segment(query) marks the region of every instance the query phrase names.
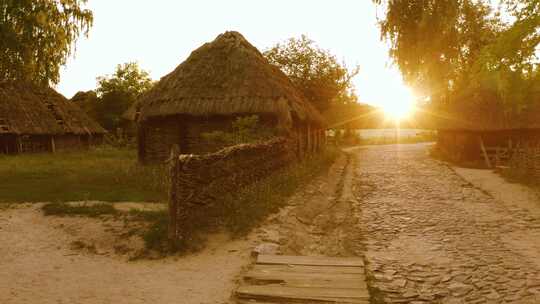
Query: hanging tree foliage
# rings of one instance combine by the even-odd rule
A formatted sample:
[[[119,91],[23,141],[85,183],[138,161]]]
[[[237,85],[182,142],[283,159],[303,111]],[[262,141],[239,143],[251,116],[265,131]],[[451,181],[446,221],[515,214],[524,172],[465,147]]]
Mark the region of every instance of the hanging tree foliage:
[[[109,130],[114,130],[121,126],[122,116],[125,112],[135,101],[139,97],[150,89],[154,84],[148,72],[140,68],[137,62],[129,62],[117,66],[115,72],[111,75],[102,76],[97,78],[98,86],[96,90],[97,96],[96,102],[93,110],[96,114],[96,120],[104,127]]]
[[[0,0],[0,79],[7,80],[17,79],[30,81],[41,84],[58,83],[60,67],[65,64],[67,59],[73,52],[75,42],[81,34],[87,35],[93,21],[93,16],[91,11],[82,7],[88,0]]]
[[[434,104],[441,105],[456,103],[477,103],[488,102],[501,105],[505,112],[519,112],[538,99],[537,95],[539,66],[538,59],[540,36],[540,0],[502,0],[496,8],[488,0],[458,0],[454,1],[440,0],[373,0],[386,12],[380,22],[381,34],[390,44],[390,54],[403,74],[405,81],[415,89],[417,93],[430,99]]]
[[[327,51],[319,48],[314,41],[303,35],[299,38],[291,38],[284,43],[279,43],[264,52],[264,56],[268,59],[270,63],[275,65],[281,69],[303,93],[306,98],[321,112],[325,112],[333,106],[356,101],[356,97],[353,91],[352,78],[357,75],[359,71],[358,67],[349,70],[345,64],[338,61],[336,57]]]

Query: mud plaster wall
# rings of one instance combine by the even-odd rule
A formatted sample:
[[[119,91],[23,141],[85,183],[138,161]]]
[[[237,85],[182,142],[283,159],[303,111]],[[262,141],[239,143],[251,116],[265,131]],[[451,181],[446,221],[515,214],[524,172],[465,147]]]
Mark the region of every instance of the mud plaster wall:
[[[224,148],[224,144],[206,141],[202,138],[202,134],[217,131],[230,132],[233,121],[238,117],[242,117],[244,115],[230,116],[193,117],[186,115],[174,115],[176,116],[164,117],[143,122],[139,127],[138,139],[139,147],[139,156],[142,163],[155,163],[167,160],[174,145],[179,146],[181,154],[199,154],[212,153]],[[259,115],[259,120],[260,128],[272,129],[276,128],[277,122],[275,118],[263,115]]]

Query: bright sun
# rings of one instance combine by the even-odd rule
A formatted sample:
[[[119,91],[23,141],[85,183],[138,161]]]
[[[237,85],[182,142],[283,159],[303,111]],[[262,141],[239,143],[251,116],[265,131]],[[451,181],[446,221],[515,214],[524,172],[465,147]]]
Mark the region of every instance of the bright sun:
[[[413,93],[408,89],[406,89],[392,97],[393,100],[386,103],[381,106],[387,118],[395,121],[399,121],[404,120],[408,118],[413,114],[415,107],[415,97]]]

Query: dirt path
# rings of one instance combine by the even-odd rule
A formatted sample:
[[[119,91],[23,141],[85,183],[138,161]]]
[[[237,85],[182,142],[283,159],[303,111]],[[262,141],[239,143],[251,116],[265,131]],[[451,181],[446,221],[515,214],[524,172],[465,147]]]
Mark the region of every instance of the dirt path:
[[[249,254],[252,244],[246,240],[232,241],[222,235],[213,237],[204,251],[190,256],[153,261],[146,260],[130,262],[117,256],[105,252],[94,254],[71,249],[70,244],[77,239],[70,231],[67,226],[77,223],[80,229],[87,229],[89,234],[98,234],[100,227],[94,219],[63,219],[42,216],[38,206],[4,210],[0,212],[0,304],[46,303],[158,303],[217,304],[228,303],[237,276],[243,267],[249,263]]]
[[[269,218],[258,231],[258,238],[260,242],[273,251],[265,253],[279,253],[288,255],[333,256],[354,256],[354,237],[359,234],[356,223],[357,218],[349,216],[353,213],[353,205],[357,202],[351,190],[354,175],[355,159],[351,154],[342,154],[329,170],[328,174],[323,175],[317,178],[303,189],[299,191],[289,200],[289,204],[278,213]]]
[[[540,216],[519,204],[512,205],[493,197],[487,192],[479,189],[461,177],[445,164],[432,159],[428,155],[428,144],[363,147],[354,151],[358,162],[355,189],[359,202],[357,214],[364,237],[360,239],[368,266],[368,275],[371,279],[372,294],[379,303],[540,303]]]

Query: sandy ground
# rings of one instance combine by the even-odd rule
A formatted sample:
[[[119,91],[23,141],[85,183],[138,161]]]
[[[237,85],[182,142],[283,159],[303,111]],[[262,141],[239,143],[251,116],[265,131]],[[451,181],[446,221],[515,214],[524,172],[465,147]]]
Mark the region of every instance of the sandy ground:
[[[350,158],[341,156],[327,173],[322,175],[291,197],[286,207],[266,220],[245,239],[232,240],[224,234],[210,235],[206,249],[195,254],[158,260],[143,260],[129,261],[130,257],[145,245],[139,237],[129,233],[137,224],[113,218],[55,217],[44,217],[40,209],[41,205],[17,205],[0,211],[0,304],[45,303],[151,303],[214,304],[233,303],[231,296],[243,271],[252,263],[251,253],[254,249],[267,253],[279,253],[340,256],[351,255],[346,236],[353,235],[350,213],[354,198],[351,192],[352,175]],[[114,207],[124,212],[131,209],[160,210],[158,204],[116,203]],[[99,202],[72,202],[71,204],[94,204]]]
[[[181,303],[192,304],[213,303],[229,303],[231,292],[234,288],[236,277],[244,266],[250,263],[249,255],[252,244],[245,240],[230,241],[225,235],[215,235],[211,237],[205,250],[199,253],[183,257],[154,260],[143,260],[130,262],[123,257],[106,250],[108,244],[99,244],[99,242],[115,241],[106,237],[108,230],[114,228],[114,223],[104,224],[94,219],[43,217],[38,205],[0,211],[0,303],[5,304],[40,303]],[[73,242],[80,240],[96,243],[97,252],[88,252],[72,246]]]
[[[485,191],[490,195],[510,207],[520,207],[526,209],[530,212],[540,216],[540,204],[539,193],[522,184],[508,182],[498,174],[491,170],[462,168],[456,167],[451,168],[460,176],[475,186]]]

